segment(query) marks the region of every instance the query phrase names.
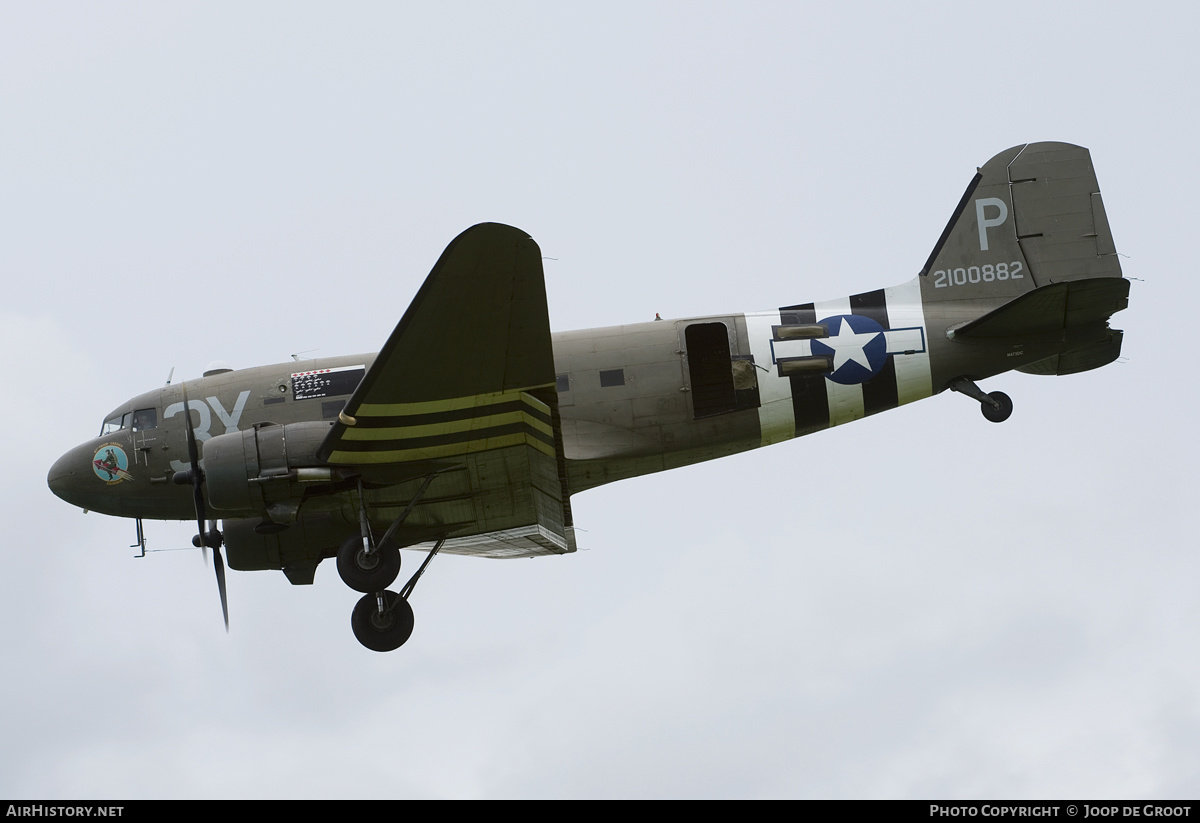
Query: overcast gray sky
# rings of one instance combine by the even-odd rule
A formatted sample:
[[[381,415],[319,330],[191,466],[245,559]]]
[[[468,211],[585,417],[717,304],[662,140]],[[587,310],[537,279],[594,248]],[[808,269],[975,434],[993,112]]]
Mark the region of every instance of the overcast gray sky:
[[[40,3],[0,3],[0,337],[6,357],[3,572],[0,576],[0,797],[1196,797],[1200,792],[1200,564],[1194,533],[1197,398],[1185,330],[1196,326],[1197,13],[1192,3],[600,3]],[[472,223],[497,220],[524,228],[541,243],[555,330],[776,307],[890,286],[916,275],[976,167],[1007,146],[1053,139],[1089,146],[1131,291],[1122,361],[1070,378],[1003,375],[984,384],[1014,397],[1012,420],[992,426],[965,397],[949,394],[766,450],[593,490],[573,499],[583,552],[532,561],[437,557],[413,597],[417,630],[403,650],[383,656],[361,649],[349,630],[353,594],[324,563],[312,588],[291,587],[281,573],[230,573],[230,634],[223,631],[213,574],[195,550],[133,557],[134,524],[72,509],[47,491],[46,469],[125,399],[223,359],[237,367],[378,349],[447,242]],[[189,523],[148,523],[151,549],[188,545]]]

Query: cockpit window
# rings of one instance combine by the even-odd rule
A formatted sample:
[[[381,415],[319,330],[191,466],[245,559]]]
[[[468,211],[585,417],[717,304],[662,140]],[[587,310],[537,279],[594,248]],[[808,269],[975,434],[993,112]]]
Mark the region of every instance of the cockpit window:
[[[157,412],[154,408],[135,410],[132,417],[132,427],[135,432],[148,430],[156,428],[157,424]]]
[[[151,408],[127,412],[120,416],[114,416],[104,422],[100,435],[105,436],[118,431],[131,428],[135,431],[145,431],[157,428],[157,409]]]

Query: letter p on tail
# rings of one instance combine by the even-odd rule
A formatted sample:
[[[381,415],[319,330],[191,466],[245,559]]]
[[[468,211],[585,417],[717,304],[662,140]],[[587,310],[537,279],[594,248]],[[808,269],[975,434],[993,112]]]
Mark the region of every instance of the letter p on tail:
[[[975,199],[979,238],[979,247],[981,251],[989,251],[987,232],[988,228],[1003,225],[1008,217],[1008,207],[1004,200],[994,197]],[[986,217],[986,207],[992,207],[998,210],[998,216],[990,219]]]

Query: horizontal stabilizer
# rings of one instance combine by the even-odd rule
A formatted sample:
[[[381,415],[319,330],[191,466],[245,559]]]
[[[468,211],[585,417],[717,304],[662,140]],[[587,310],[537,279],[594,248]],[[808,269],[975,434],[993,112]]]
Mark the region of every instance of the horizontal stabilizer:
[[[1010,301],[983,316],[950,329],[947,336],[958,342],[990,342],[1018,337],[1036,337],[1105,322],[1114,313],[1128,307],[1129,281],[1119,276],[1056,283],[1033,290]]]

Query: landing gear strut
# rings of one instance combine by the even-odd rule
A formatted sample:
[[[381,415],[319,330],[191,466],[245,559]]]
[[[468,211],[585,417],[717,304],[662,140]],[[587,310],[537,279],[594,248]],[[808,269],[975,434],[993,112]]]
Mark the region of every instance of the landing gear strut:
[[[337,568],[343,580],[350,588],[363,593],[381,592],[394,581],[400,570],[401,562],[399,550],[392,538],[414,508],[438,472],[434,472],[426,476],[406,508],[392,523],[381,538],[376,542],[370,527],[361,478],[359,482],[360,509],[359,514],[361,536],[352,536],[342,543],[337,554]]]
[[[361,644],[374,651],[392,651],[407,641],[413,629],[414,619],[408,599],[428,564],[444,544],[444,538],[438,541],[418,570],[398,594],[387,590],[398,574],[401,566],[400,552],[394,537],[439,472],[433,472],[426,476],[405,509],[391,524],[380,539],[375,540],[370,526],[362,481],[358,483],[360,535],[352,535],[343,542],[337,553],[337,568],[343,580],[350,588],[364,593],[352,612],[352,630]]]
[[[982,415],[989,421],[998,423],[1007,420],[1012,413],[1013,405],[1009,396],[1002,392],[997,391],[989,393],[985,393],[970,379],[962,377],[951,383],[949,388],[954,391],[962,393],[980,402]]]

